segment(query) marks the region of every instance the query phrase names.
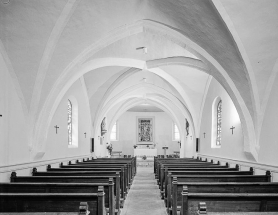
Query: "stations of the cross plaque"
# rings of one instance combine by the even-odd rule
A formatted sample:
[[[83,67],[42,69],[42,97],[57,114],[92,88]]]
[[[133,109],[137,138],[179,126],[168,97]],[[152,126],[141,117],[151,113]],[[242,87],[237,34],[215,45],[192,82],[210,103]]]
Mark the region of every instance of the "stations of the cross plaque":
[[[53,127],[56,129],[56,135],[59,127],[57,125]]]
[[[235,128],[233,125],[230,129],[232,130],[232,135],[233,133],[233,131]]]

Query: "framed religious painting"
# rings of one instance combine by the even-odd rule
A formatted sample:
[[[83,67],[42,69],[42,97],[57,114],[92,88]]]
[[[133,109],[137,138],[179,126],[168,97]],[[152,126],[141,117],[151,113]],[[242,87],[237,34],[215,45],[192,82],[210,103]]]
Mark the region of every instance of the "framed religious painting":
[[[150,145],[154,143],[154,117],[137,117],[137,144],[140,145]]]

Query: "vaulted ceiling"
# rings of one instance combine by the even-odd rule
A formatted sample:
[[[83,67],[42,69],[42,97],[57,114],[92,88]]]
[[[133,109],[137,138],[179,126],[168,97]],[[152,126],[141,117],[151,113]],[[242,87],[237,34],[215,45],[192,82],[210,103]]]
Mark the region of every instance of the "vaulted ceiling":
[[[264,108],[276,73],[278,61],[278,0],[172,0],[117,0],[47,0],[6,0],[0,2],[0,52],[10,73],[22,103],[22,107],[34,131],[44,132],[48,125],[41,128],[40,124],[45,121],[49,122],[63,95],[76,80],[82,79],[87,92],[91,111],[92,126],[96,125],[102,116],[115,107],[118,113],[148,102],[164,111],[176,110],[188,116],[197,129],[207,88],[212,77],[219,81],[229,94],[234,102],[244,123],[246,121],[245,129],[249,131],[259,126],[264,113]],[[250,128],[249,122],[254,123]]]

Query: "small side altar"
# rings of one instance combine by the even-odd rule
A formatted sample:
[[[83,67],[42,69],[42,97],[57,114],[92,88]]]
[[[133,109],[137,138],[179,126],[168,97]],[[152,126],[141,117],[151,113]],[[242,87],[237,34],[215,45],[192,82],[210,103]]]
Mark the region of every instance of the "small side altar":
[[[145,155],[148,157],[152,157],[157,156],[157,149],[140,148],[139,148],[140,149],[135,148],[137,149],[134,149],[134,156],[141,157],[143,157]]]

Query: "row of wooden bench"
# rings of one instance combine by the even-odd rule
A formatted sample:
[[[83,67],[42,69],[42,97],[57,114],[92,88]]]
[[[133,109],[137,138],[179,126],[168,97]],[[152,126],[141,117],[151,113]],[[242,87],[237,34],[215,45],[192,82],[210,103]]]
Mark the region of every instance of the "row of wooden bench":
[[[215,164],[212,162],[203,161],[199,159],[190,158],[168,159],[155,158],[154,163],[154,170],[160,190],[161,196],[165,203],[168,213],[172,215],[185,215],[198,214],[198,206],[199,202],[205,202],[208,211],[217,212],[226,212],[249,211],[254,212],[273,211],[278,212],[278,183],[271,182],[271,173],[267,170],[265,175],[254,175],[253,167],[248,171],[240,171],[237,164],[233,169],[227,164],[221,166],[219,162]]]
[[[1,198],[0,205],[0,212],[78,212],[80,202],[87,202],[88,208],[91,215],[116,214],[120,215],[120,210],[123,204],[136,172],[136,158],[100,158],[92,160],[85,159],[81,162],[78,161],[74,164],[70,162],[65,166],[62,162],[59,168],[52,168],[49,164],[45,171],[38,171],[35,167],[32,172],[32,176],[17,176],[16,172],[11,173],[11,183],[0,183],[0,194]]]

